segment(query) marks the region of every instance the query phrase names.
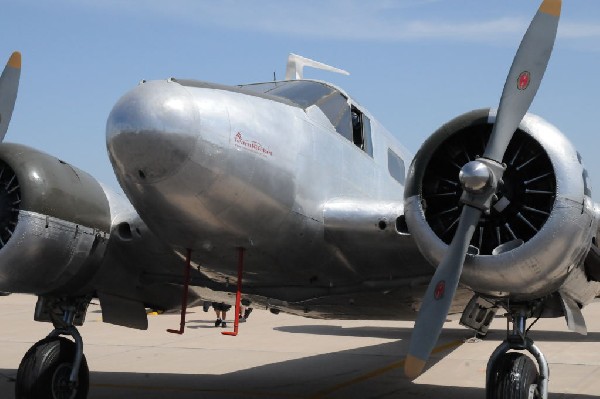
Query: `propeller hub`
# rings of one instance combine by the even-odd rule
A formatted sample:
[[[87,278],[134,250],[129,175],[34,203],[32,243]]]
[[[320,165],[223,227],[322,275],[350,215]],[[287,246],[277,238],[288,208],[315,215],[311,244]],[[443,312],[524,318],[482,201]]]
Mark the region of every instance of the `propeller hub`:
[[[482,162],[475,160],[477,161],[471,161],[464,165],[460,171],[459,178],[461,184],[464,190],[473,193],[478,193],[483,191],[490,186],[491,177],[491,173],[487,165]]]

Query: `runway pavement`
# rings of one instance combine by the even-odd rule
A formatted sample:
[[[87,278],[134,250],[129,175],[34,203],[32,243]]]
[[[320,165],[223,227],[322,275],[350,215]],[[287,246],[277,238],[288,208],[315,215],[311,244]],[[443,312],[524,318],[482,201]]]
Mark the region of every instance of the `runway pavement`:
[[[167,334],[166,328],[179,328],[179,314],[151,315],[149,331],[138,331],[102,323],[99,306],[92,304],[89,309],[86,323],[80,329],[91,374],[90,399],[218,398],[222,399],[245,398],[323,399],[328,398],[403,398],[484,399],[485,368],[489,355],[504,337],[505,321],[497,318],[486,341],[463,343],[473,335],[455,322],[447,323],[428,370],[413,383],[403,377],[402,368],[412,323],[381,321],[320,321],[282,314],[276,315],[256,309],[247,322],[241,325],[238,337],[222,336],[223,329],[214,327],[214,314],[198,308],[189,309],[185,335]],[[584,310],[590,333],[585,338],[567,331],[564,320],[539,320],[531,335],[550,361],[550,399],[590,399],[600,396],[600,303],[594,303]],[[35,298],[21,295],[11,295],[0,299],[0,399],[14,399],[14,378],[21,358],[28,348],[51,330],[51,325],[32,321]]]

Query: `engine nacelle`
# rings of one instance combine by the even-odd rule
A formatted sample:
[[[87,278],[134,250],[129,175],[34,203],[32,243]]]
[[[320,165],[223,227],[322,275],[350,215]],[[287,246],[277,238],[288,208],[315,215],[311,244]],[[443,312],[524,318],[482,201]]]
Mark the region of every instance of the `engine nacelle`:
[[[85,172],[42,152],[18,144],[2,143],[0,147],[0,291],[40,294],[68,292],[75,295],[92,278],[102,261],[111,226],[109,203],[103,189],[95,179]]]
[[[483,215],[476,229],[464,265],[461,282],[477,292],[488,296],[513,298],[519,300],[538,298],[556,291],[563,286],[571,273],[583,273],[582,262],[591,245],[597,227],[585,170],[579,155],[568,140],[553,126],[539,117],[529,114],[522,121],[505,154],[503,161],[507,167],[490,212]],[[456,230],[461,209],[460,198],[462,191],[458,178],[461,167],[467,162],[483,154],[495,119],[495,111],[481,109],[462,115],[443,126],[427,139],[415,157],[409,171],[405,192],[405,214],[409,229],[424,256],[435,266],[441,261]]]

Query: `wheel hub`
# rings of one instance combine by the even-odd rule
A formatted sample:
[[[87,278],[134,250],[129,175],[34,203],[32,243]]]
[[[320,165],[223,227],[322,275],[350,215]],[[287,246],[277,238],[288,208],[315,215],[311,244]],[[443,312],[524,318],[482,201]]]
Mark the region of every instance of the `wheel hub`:
[[[63,363],[58,366],[53,375],[52,382],[52,394],[54,399],[74,399],[76,395],[77,391],[76,384],[70,381],[70,376],[72,368],[72,365],[68,363]]]

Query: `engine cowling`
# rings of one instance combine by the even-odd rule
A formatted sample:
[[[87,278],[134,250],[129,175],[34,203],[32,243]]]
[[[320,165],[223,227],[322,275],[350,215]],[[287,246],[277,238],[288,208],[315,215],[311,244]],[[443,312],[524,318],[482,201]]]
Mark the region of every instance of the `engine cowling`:
[[[22,145],[3,142],[0,146],[0,291],[40,294],[68,292],[72,294],[83,288],[96,272],[102,261],[111,226],[109,203],[103,189],[95,179],[85,172],[47,154]]]
[[[503,162],[508,166],[489,214],[483,215],[476,229],[464,265],[461,282],[480,294],[496,297],[508,297],[520,300],[538,298],[556,291],[562,286],[573,271],[582,272],[582,259],[589,250],[597,226],[585,169],[578,153],[559,130],[538,116],[526,114],[506,151]],[[461,187],[458,179],[459,171],[464,164],[482,155],[490,135],[495,118],[495,110],[481,109],[464,114],[447,123],[427,139],[415,157],[409,171],[405,191],[405,214],[409,229],[423,255],[435,266],[441,261],[457,227],[460,210]]]

